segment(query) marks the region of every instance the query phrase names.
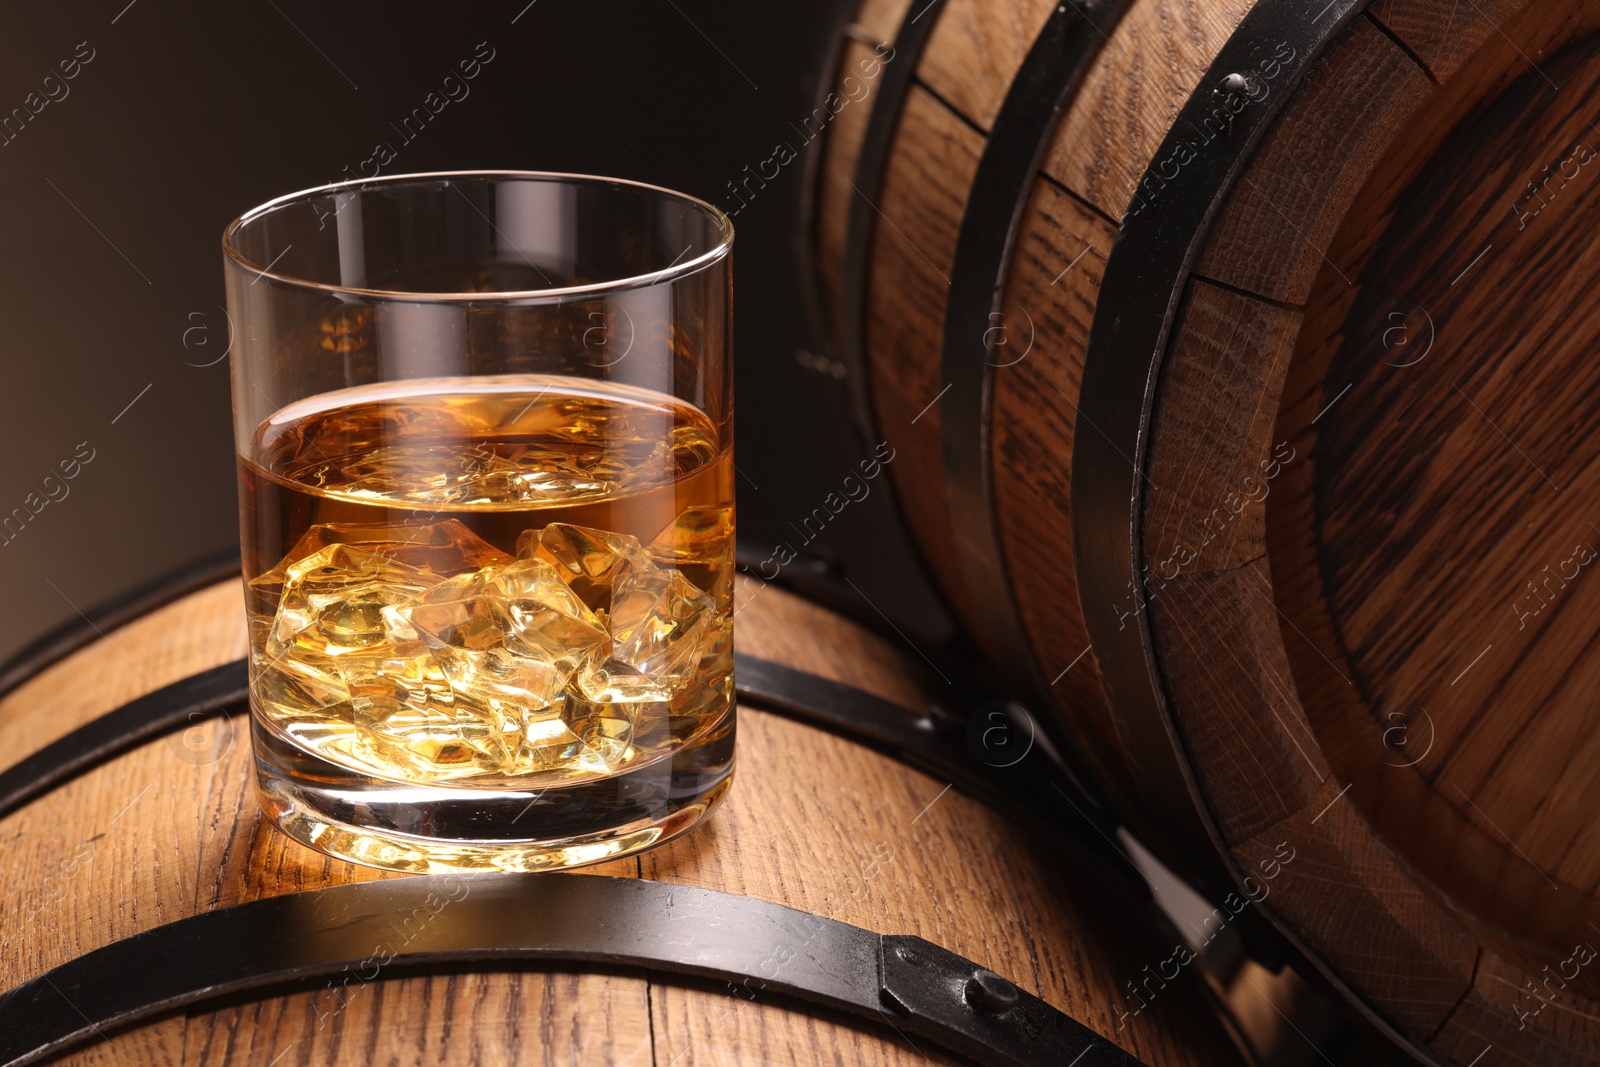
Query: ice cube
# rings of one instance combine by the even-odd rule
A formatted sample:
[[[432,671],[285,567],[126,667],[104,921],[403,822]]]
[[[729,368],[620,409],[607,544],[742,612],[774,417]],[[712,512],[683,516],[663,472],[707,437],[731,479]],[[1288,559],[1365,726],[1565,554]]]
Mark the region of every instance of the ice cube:
[[[458,694],[481,703],[532,708],[546,707],[556,700],[574,672],[601,653],[609,637],[599,619],[570,590],[552,565],[536,557],[488,567],[444,581],[395,612],[415,629]]]
[[[252,696],[263,712],[275,720],[281,722],[307,716],[349,719],[351,715],[349,686],[331,657],[285,656],[275,659],[259,658],[255,664],[251,682]]]
[[[544,780],[580,779],[609,774],[622,767],[628,760],[633,733],[633,719],[618,708],[594,704],[569,691],[542,716],[530,716],[523,730],[522,744],[516,760],[519,765]]]
[[[438,505],[484,502],[535,501],[602,495],[614,491],[620,479],[628,475],[628,468],[613,469],[601,451],[587,450],[569,452],[558,447],[533,448],[506,444],[464,446],[460,441],[437,444],[408,443],[378,446],[340,465],[337,478],[328,479],[330,489],[347,496]]]
[[[602,495],[615,489],[616,483],[602,471],[594,470],[585,462],[589,457],[564,463],[555,458],[557,454],[542,450],[522,452],[514,450],[510,456],[480,471],[476,483],[484,499],[537,502],[551,500],[570,500],[577,497]]]
[[[579,672],[577,685],[589,700],[613,702],[667,700],[693,680],[701,657],[716,629],[717,615],[714,602],[675,571],[664,570],[647,561],[628,565],[616,576],[608,622],[611,645],[608,656]]]
[[[351,746],[350,755],[392,777],[399,771],[409,777],[443,780],[503,772],[513,765],[518,726],[494,715],[475,710],[446,691],[440,698],[417,702],[406,700],[373,702]]]
[[[666,704],[662,730],[671,745],[681,747],[696,741],[707,728],[721,719],[733,700],[731,676],[723,676],[709,680],[698,676]]]
[[[350,544],[332,544],[286,567],[280,601],[264,647],[270,661],[294,652],[334,656],[374,647],[389,639],[383,609],[404,603],[441,581],[434,573]]]
[[[274,614],[282,598],[288,567],[336,545],[348,545],[445,577],[493,563],[508,562],[510,557],[476,535],[458,520],[423,521],[388,523],[328,523],[312,525],[278,565],[249,583],[255,612]]]
[[[572,591],[593,611],[610,611],[616,578],[631,565],[657,569],[636,537],[629,535],[563,523],[550,523],[541,530],[527,530],[518,538],[517,551],[520,558],[543,560],[556,568]]]

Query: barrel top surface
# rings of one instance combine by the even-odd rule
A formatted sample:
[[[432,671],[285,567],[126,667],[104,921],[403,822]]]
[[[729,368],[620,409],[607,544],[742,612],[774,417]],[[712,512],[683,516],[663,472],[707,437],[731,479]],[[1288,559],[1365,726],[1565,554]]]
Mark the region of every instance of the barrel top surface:
[[[1231,1062],[1231,1047],[1191,989],[1173,987],[1146,1011],[1135,1012],[1119,991],[1146,963],[1169,954],[1112,894],[1038,860],[1023,834],[966,795],[844,738],[747,706],[740,725],[738,785],[706,825],[654,851],[588,871],[714,888],[890,933],[916,934],[1005,974],[1150,1063]],[[302,889],[392,877],[312,853],[273,831],[256,810],[247,735],[235,718],[235,737],[217,756],[196,760],[177,737],[159,738],[46,794],[0,821],[9,859],[0,873],[0,987],[8,988],[90,949],[189,914]],[[329,1037],[314,1022],[333,1008],[353,1035],[395,1012],[443,998],[421,1018],[455,1017],[449,1004],[468,993],[505,1027],[551,1028],[551,1012],[569,1012],[568,1030],[626,1063],[691,1049],[679,1063],[762,1062],[762,1049],[803,1048],[830,1062],[912,1063],[922,1055],[857,1027],[783,1006],[747,1005],[725,992],[619,974],[517,974],[397,977],[393,990],[344,1013],[332,991],[271,996],[252,1012],[228,1007],[182,1029],[162,1020],[116,1040],[145,1051],[165,1048],[171,1062],[210,1062],[269,1045],[298,1025],[312,1037],[282,1062],[327,1062]],[[928,673],[907,650],[775,587],[741,579],[737,637],[742,649],[916,707],[926,705]],[[233,624],[243,613],[238,580],[229,580],[161,609],[163,626],[140,629],[140,619],[106,635],[133,667],[156,681],[155,663],[182,673],[237,652]],[[19,737],[51,720],[47,692],[90,681],[71,666],[101,654],[90,645],[22,689],[0,717]],[[447,1060],[467,1063],[495,1043],[494,1028],[463,1021],[463,1043]],[[373,1039],[405,1056],[428,1044],[424,1026]],[[134,695],[120,682],[83,699],[85,718]],[[648,998],[656,1015],[624,1019]],[[605,1003],[622,1017],[590,1016],[592,1006]],[[75,1061],[98,1062],[92,1048]]]
[[[1589,41],[1545,59],[1541,70],[1569,88],[1560,94],[1532,70],[1447,142],[1428,173],[1405,193],[1367,271],[1327,377],[1350,386],[1316,439],[1316,514],[1324,583],[1357,686],[1381,717],[1393,710],[1422,737],[1433,722],[1437,740],[1415,767],[1457,806],[1492,825],[1518,828],[1517,843],[1532,864],[1590,894],[1600,887],[1600,764],[1593,698],[1600,686],[1600,582],[1584,581],[1600,554],[1594,502],[1600,483],[1600,363],[1589,357],[1600,340],[1600,319],[1588,312],[1600,254],[1590,236],[1600,216],[1594,131],[1584,117],[1600,110],[1600,56]],[[1488,177],[1481,172],[1485,154],[1519,161]]]
[[[1295,439],[1305,461],[1287,475],[1271,510],[1270,544],[1283,617],[1304,639],[1287,642],[1310,722],[1356,805],[1392,849],[1501,950],[1561,964],[1600,920],[1600,841],[1592,814],[1600,795],[1592,729],[1600,591],[1585,582],[1600,536],[1584,503],[1594,495],[1595,321],[1587,307],[1600,264],[1586,233],[1600,215],[1592,168],[1600,61],[1600,4],[1526,9],[1430,101],[1376,169],[1330,247],[1308,301],[1279,420],[1279,436]],[[1600,981],[1581,972],[1568,979],[1588,997],[1600,996]]]

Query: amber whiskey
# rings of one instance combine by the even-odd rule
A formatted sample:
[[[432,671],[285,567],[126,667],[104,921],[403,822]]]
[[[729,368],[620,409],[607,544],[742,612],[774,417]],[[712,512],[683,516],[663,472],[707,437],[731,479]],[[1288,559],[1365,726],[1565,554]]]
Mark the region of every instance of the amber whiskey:
[[[519,375],[398,382],[321,395],[284,408],[260,427],[241,466],[253,719],[268,810],[291,834],[353,859],[410,869],[535,868],[606,858],[698,816],[727,786],[733,740],[732,599],[734,522],[732,454],[701,411],[662,394],[573,378]]]

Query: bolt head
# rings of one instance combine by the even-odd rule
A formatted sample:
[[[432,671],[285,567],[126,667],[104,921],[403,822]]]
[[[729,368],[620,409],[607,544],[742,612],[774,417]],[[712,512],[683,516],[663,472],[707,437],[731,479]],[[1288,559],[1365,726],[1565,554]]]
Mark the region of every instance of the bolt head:
[[[964,992],[967,1000],[974,1008],[996,1015],[1007,1012],[1019,1003],[1021,994],[1015,985],[1001,976],[986,969],[980,969],[967,979]]]

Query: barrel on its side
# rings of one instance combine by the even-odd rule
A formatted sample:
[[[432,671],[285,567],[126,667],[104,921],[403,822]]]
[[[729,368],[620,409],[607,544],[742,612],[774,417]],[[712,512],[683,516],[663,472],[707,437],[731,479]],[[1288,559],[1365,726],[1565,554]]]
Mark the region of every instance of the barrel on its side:
[[[839,111],[828,127],[812,229],[823,309],[867,434],[894,446],[893,482],[906,522],[947,599],[991,658],[1051,709],[1057,733],[1166,859],[1222,897],[1286,842],[1297,852],[1260,906],[1288,940],[1416,1055],[1465,1066],[1492,1048],[1538,1064],[1600,1064],[1600,824],[1593,691],[1600,678],[1599,518],[1586,510],[1600,484],[1595,434],[1600,319],[1590,311],[1600,263],[1587,236],[1600,221],[1595,117],[1600,111],[1600,3],[1430,0],[1095,0],[865,0],[841,44]]]
[[[958,790],[858,743],[745,702],[735,788],[714,819],[656,851],[553,879],[558,886],[580,885],[592,874],[733,894],[710,903],[685,891],[681,909],[589,916],[613,945],[648,927],[699,974],[715,973],[723,927],[749,921],[751,938],[772,935],[763,901],[819,916],[872,931],[919,936],[1016,982],[1104,1038],[1085,1062],[1111,1062],[1118,1046],[1147,1064],[1208,1066],[1239,1061],[1191,970],[1135,998],[1146,966],[1161,966],[1175,951],[1113,890],[1051,862],[1020,830]],[[652,970],[556,960],[425,966],[407,950],[448,951],[451,931],[491,945],[497,935],[465,877],[459,890],[404,910],[356,965],[297,988],[250,991],[112,1033],[57,1063],[507,1063],[521,1061],[638,1064],[828,1063],[881,1064],[963,1061],[892,1025],[943,987],[902,986],[905,1008],[882,1002],[883,1016],[862,1021],[771,994],[804,972],[847,979],[851,964],[782,938],[738,980],[698,980]],[[263,901],[329,887],[402,889],[415,881],[327,858],[276,834],[257,812],[242,708],[227,721],[202,719],[85,770],[0,818],[7,858],[0,866],[0,988],[9,989],[79,957],[181,919]],[[246,650],[239,581],[232,577],[112,629],[0,700],[0,737],[10,765],[130,699],[237,658]],[[919,719],[935,691],[906,654],[863,628],[780,589],[747,582],[740,586],[739,652],[839,685]],[[1008,1010],[1006,985],[954,993],[979,1033]],[[341,924],[312,907],[303,918],[325,942]],[[155,965],[121,980],[159,986],[170,973]],[[289,935],[280,949],[252,947],[281,963],[298,942]],[[242,943],[207,945],[206,952],[246,951]]]

